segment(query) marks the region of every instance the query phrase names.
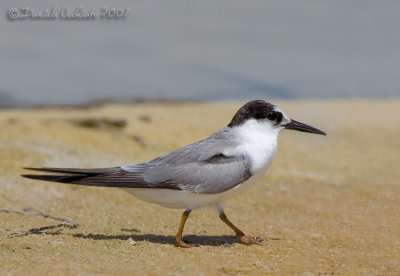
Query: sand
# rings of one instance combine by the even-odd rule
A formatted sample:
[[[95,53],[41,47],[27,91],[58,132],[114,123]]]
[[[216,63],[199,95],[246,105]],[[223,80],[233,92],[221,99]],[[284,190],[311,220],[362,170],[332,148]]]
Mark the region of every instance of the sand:
[[[205,137],[227,124],[241,103],[149,103],[120,105],[112,104],[89,109],[51,108],[0,111],[0,275],[145,274],[273,274],[328,275],[335,274],[400,275],[400,101],[286,101],[277,103],[290,116],[297,120],[310,124],[327,132],[327,137],[285,130],[280,136],[278,155],[267,173],[251,191],[225,203],[227,216],[246,233],[264,238],[263,245],[243,246],[233,236],[233,232],[220,221],[214,210],[206,208],[192,212],[185,229],[186,239],[201,246],[188,249],[174,247],[174,237],[180,220],[181,210],[167,209],[143,202],[118,189],[74,186],[28,180],[20,177],[23,166],[102,167],[145,161]],[[110,124],[110,120],[126,121],[126,126]],[[92,124],[87,124],[87,118],[97,120]]]

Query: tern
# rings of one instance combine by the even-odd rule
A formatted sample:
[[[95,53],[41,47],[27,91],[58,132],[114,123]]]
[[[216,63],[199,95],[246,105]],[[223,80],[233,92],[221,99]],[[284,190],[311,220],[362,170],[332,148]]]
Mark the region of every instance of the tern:
[[[182,240],[182,235],[185,223],[191,211],[207,205],[215,206],[219,212],[220,219],[232,229],[243,245],[261,244],[261,239],[247,235],[234,225],[226,216],[223,207],[223,202],[250,189],[259,177],[265,172],[275,157],[277,150],[277,138],[281,130],[288,129],[317,134],[326,135],[323,131],[291,119],[281,110],[277,106],[262,100],[255,100],[247,103],[238,110],[228,125],[209,137],[147,162],[125,165],[117,167],[88,169],[62,168],[25,168],[30,170],[51,173],[53,174],[24,174],[23,177],[39,180],[89,186],[118,187],[146,202],[153,203],[169,208],[184,209],[178,231],[176,235],[176,246],[188,248],[194,246]]]

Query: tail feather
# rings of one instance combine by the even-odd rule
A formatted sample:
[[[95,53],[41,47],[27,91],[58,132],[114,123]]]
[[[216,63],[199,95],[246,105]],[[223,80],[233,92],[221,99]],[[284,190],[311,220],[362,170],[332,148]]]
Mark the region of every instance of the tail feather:
[[[88,169],[68,168],[54,168],[44,167],[40,168],[28,167],[24,167],[24,169],[33,171],[46,172],[66,173],[67,174],[75,174],[96,175],[109,173],[113,173],[119,170],[119,168],[117,167],[106,168]]]
[[[77,184],[76,182],[82,180],[82,179],[88,177],[85,175],[36,175],[28,174],[24,174],[20,176],[27,178],[37,180],[47,181],[54,182]]]
[[[20,176],[30,179],[46,181],[80,185],[91,186],[97,186],[120,187],[121,184],[108,181],[108,177],[112,178],[114,174],[118,175],[121,171],[121,168],[115,167],[110,168],[90,169],[61,168],[37,168],[27,167],[23,169],[25,169],[34,171],[52,173],[57,173],[48,175],[44,174],[23,174]]]
[[[172,185],[167,182],[153,183],[146,181],[145,176],[140,172],[127,171],[120,167],[112,167],[114,168],[92,169],[83,169],[61,168],[26,168],[26,169],[35,171],[51,173],[49,174],[23,174],[22,177],[38,180],[63,183],[80,185],[91,186],[109,187],[128,188],[164,188],[182,190],[178,185]]]

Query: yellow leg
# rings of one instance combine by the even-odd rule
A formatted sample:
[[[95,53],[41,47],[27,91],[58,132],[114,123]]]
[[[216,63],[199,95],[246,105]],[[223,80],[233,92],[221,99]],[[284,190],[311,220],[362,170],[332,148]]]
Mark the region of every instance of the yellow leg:
[[[187,210],[182,214],[180,226],[176,235],[176,244],[178,247],[189,248],[194,246],[187,243],[185,243],[182,239],[183,230],[187,219],[188,218],[191,211],[192,210]]]
[[[247,245],[256,244],[260,245],[262,241],[262,239],[255,237],[251,237],[247,235],[235,226],[227,217],[222,209],[220,210],[220,214],[219,216],[221,220],[231,228],[235,232],[236,236],[240,238],[241,243]]]

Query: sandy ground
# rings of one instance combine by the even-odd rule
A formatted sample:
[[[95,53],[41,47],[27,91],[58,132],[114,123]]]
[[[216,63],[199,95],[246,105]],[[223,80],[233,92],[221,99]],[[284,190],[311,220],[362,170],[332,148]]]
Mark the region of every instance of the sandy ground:
[[[309,102],[278,102],[279,106],[295,119],[315,126],[327,132],[327,137],[284,130],[280,137],[278,156],[268,172],[251,191],[226,203],[227,216],[244,231],[264,239],[262,246],[245,246],[238,243],[231,230],[221,223],[212,209],[204,209],[192,212],[185,229],[186,239],[201,246],[184,250],[174,246],[174,237],[182,211],[166,209],[140,201],[119,189],[81,187],[27,180],[20,177],[22,166],[101,167],[144,161],[210,135],[230,120],[240,103],[203,103],[108,105],[87,110],[71,109],[0,110],[0,275],[125,274],[246,274],[265,273],[313,275],[349,274],[400,275],[400,101],[374,102]],[[78,125],[77,121],[88,118],[124,119],[128,122],[125,128],[112,127],[105,125]]]

